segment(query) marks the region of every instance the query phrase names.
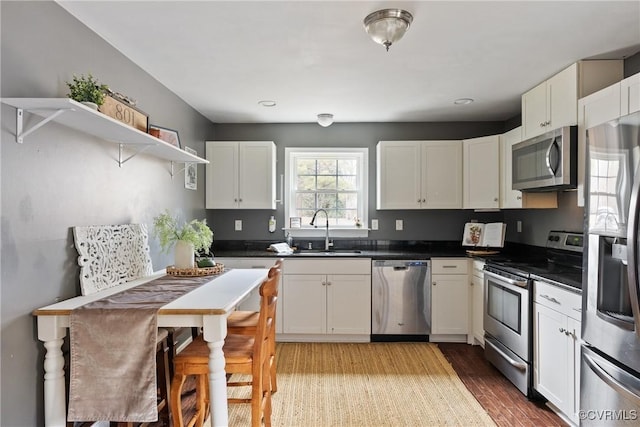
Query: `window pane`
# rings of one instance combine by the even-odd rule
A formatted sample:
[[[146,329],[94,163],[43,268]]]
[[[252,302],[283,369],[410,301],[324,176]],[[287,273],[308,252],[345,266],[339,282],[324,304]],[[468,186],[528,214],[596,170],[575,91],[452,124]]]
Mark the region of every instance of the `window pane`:
[[[317,179],[317,189],[320,190],[337,190],[337,177],[335,176],[318,176]]]
[[[316,171],[316,159],[302,159],[298,158],[296,164],[296,171],[297,175],[315,175]]]
[[[337,201],[337,193],[318,193],[318,207],[325,209],[335,209]]]
[[[338,175],[355,175],[357,172],[357,159],[338,159]]]
[[[349,209],[356,210],[358,206],[357,203],[357,194],[353,193],[342,193],[338,195],[338,206],[343,209]]]
[[[318,169],[317,171],[318,175],[337,175],[337,159],[322,159],[318,161]]]
[[[302,190],[300,191],[309,190],[314,191],[316,188],[316,178],[314,175],[308,176],[301,176],[300,174],[297,178],[297,190]]]
[[[297,193],[296,196],[296,208],[299,212],[299,210],[316,210],[315,197],[315,193]]]
[[[339,176],[338,179],[338,185],[337,189],[340,190],[357,190],[357,185],[356,176]]]

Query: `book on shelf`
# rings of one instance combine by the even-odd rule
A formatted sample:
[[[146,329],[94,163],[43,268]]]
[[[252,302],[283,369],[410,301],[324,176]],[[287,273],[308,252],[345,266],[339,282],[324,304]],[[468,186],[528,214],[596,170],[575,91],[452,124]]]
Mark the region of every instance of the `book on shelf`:
[[[504,241],[506,230],[506,224],[501,222],[491,223],[483,223],[471,222],[465,224],[462,245],[465,246],[473,246],[477,248],[500,248],[504,247]]]

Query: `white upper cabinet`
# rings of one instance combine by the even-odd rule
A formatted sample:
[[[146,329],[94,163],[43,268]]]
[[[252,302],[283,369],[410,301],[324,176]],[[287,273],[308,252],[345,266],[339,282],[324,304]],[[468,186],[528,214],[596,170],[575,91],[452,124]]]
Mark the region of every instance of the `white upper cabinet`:
[[[638,73],[625,79],[620,82],[621,98],[621,116],[623,116],[635,112],[640,111],[640,73]]]
[[[522,123],[523,141],[559,127],[577,124],[577,103],[578,99],[620,80],[623,74],[623,64],[621,60],[601,60],[597,61],[582,61],[575,63],[522,95]]]
[[[499,135],[488,136],[463,140],[463,208],[468,209],[496,209],[500,207],[500,140]]]
[[[512,146],[522,141],[522,127],[517,127],[505,133],[500,136],[501,177],[500,194],[500,208],[507,209],[534,208],[557,208],[557,192],[523,192],[512,189]]]
[[[458,209],[462,207],[462,142],[457,140],[445,141],[380,141],[377,146],[377,209]]]
[[[206,168],[206,208],[211,209],[276,209],[276,187],[275,183],[276,159],[276,145],[270,141],[206,141],[206,156],[209,163]]]

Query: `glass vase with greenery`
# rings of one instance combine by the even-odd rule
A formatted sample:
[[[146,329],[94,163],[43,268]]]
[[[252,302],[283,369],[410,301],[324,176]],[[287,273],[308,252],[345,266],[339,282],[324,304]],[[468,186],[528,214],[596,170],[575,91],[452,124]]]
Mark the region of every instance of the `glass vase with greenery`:
[[[99,83],[100,82],[93,77],[91,73],[86,76],[82,75],[78,76],[74,75],[71,82],[66,82],[69,89],[68,97],[79,102],[88,102],[96,104],[97,106],[101,106],[104,102],[106,94],[109,90],[109,86]]]

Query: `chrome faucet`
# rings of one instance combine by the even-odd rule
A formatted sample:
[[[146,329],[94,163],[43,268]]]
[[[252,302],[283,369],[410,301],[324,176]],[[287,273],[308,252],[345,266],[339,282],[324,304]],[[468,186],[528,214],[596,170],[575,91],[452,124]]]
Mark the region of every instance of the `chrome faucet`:
[[[329,222],[328,213],[323,209],[319,209],[317,210],[316,210],[311,220],[310,225],[317,227],[314,224],[316,217],[319,212],[323,212],[325,214],[326,220],[326,226],[325,245],[325,251],[328,251],[331,246],[333,246],[333,242],[330,241],[329,236]]]

